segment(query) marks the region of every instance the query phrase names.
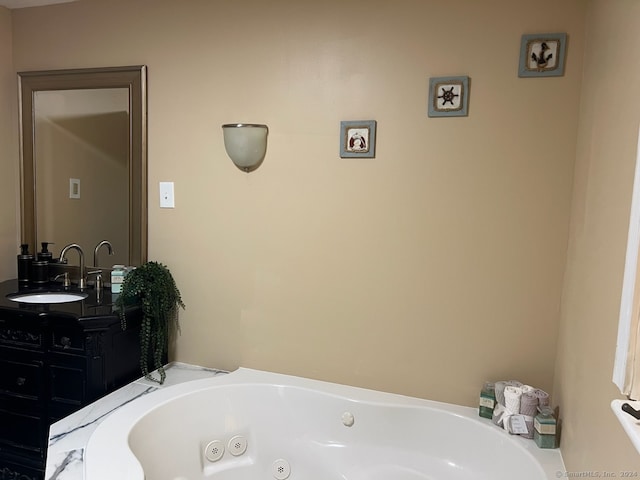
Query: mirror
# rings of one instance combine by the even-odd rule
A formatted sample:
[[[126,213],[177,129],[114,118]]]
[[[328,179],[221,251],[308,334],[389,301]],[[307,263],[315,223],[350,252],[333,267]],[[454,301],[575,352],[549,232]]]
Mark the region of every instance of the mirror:
[[[21,229],[22,243],[29,244],[31,254],[39,250],[42,241],[56,244],[54,251],[60,251],[66,244],[77,243],[83,248],[87,265],[93,264],[93,249],[104,239],[113,244],[114,254],[107,262],[102,258],[101,267],[117,264],[139,265],[147,261],[147,211],[146,66],[19,72],[21,144]]]

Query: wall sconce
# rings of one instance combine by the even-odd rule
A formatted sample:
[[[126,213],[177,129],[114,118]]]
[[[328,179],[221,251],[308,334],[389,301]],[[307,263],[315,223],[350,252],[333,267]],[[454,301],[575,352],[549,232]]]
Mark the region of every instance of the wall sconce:
[[[250,172],[258,168],[264,159],[266,151],[268,129],[267,125],[259,124],[245,124],[240,123],[236,124],[222,124],[225,148],[228,155],[236,166],[241,170],[246,172]]]

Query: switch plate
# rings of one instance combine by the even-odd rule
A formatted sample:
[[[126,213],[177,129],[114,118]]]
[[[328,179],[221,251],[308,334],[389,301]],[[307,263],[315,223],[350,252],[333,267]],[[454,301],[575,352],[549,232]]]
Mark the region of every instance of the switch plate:
[[[72,199],[80,199],[80,179],[70,178],[69,181],[69,198]]]
[[[175,208],[174,187],[174,182],[159,182],[160,204],[160,208]]]

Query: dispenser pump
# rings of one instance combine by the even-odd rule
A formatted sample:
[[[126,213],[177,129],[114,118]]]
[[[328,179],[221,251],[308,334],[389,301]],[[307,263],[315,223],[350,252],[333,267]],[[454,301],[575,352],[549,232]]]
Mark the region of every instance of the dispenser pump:
[[[21,244],[20,247],[21,251],[21,255],[29,255],[29,245],[27,244]]]
[[[41,242],[42,247],[41,251],[37,253],[37,260],[40,261],[44,261],[51,262],[53,257],[52,253],[48,251],[48,245],[54,244],[51,242]]]

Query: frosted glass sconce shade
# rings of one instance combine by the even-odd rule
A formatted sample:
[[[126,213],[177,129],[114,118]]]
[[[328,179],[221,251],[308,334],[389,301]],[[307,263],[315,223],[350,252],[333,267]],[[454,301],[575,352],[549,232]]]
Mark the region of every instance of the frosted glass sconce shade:
[[[222,125],[226,152],[236,166],[241,170],[248,172],[252,171],[258,168],[262,162],[265,156],[267,144],[268,126],[260,124],[239,124],[226,124]]]

